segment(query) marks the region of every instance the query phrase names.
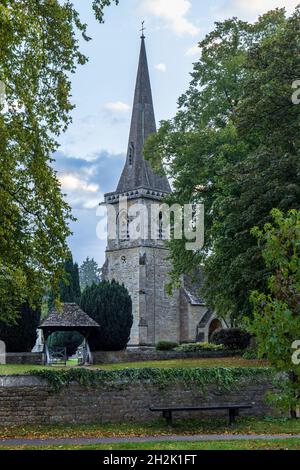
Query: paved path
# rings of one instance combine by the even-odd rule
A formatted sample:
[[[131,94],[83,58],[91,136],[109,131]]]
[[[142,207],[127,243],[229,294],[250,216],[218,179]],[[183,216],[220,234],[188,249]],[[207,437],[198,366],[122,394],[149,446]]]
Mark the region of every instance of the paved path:
[[[80,446],[100,444],[116,444],[131,443],[164,442],[168,441],[181,442],[222,441],[239,440],[239,441],[248,440],[267,440],[300,439],[300,435],[236,435],[223,434],[219,435],[193,435],[187,436],[173,435],[157,436],[153,437],[149,436],[145,437],[109,438],[71,438],[49,439],[14,439],[0,440],[0,447],[7,447],[28,446],[32,447],[49,446],[67,446],[71,445],[76,446]]]

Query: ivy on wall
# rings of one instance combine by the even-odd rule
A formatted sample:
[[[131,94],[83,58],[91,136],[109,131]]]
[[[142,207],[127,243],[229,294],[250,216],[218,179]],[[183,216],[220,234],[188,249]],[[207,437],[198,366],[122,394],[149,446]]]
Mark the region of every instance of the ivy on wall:
[[[273,379],[275,376],[273,369],[269,368],[195,368],[191,369],[183,368],[172,368],[168,369],[150,368],[135,369],[127,369],[107,371],[101,370],[76,369],[64,370],[47,370],[31,371],[27,374],[47,380],[52,389],[57,392],[73,383],[88,387],[94,386],[95,387],[103,386],[120,387],[129,384],[141,382],[147,382],[164,389],[170,386],[178,384],[193,385],[199,388],[203,393],[211,383],[216,385],[220,391],[230,390],[239,386],[243,381],[258,382],[267,378]]]

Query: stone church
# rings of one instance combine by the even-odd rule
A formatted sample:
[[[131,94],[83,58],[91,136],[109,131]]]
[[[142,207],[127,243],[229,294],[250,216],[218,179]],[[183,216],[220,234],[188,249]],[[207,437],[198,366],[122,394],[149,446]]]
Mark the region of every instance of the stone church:
[[[143,148],[145,141],[149,135],[156,132],[156,125],[145,43],[144,33],[141,38],[141,46],[134,99],[126,162],[116,191],[105,195],[105,205],[115,207],[115,215],[107,215],[117,219],[113,221],[116,228],[116,237],[108,237],[105,263],[103,269],[103,277],[110,281],[114,279],[127,287],[132,299],[134,322],[131,334],[130,346],[151,346],[162,340],[175,341],[179,343],[202,341],[208,341],[211,333],[222,325],[212,312],[205,304],[199,295],[198,288],[186,276],[182,281],[182,288],[173,292],[172,296],[167,295],[165,288],[169,281],[168,276],[171,270],[171,265],[168,259],[169,252],[165,244],[162,227],[157,223],[158,236],[154,241],[150,235],[151,227],[145,235],[131,239],[128,228],[129,218],[127,212],[132,204],[141,204],[147,209],[154,205],[160,206],[165,196],[172,191],[167,177],[156,174],[149,163],[143,157]],[[120,203],[126,197],[127,209],[120,210]]]

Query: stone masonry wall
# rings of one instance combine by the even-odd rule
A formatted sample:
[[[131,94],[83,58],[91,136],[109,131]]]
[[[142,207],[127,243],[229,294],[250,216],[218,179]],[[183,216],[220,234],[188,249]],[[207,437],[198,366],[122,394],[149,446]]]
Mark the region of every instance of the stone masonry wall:
[[[168,360],[194,359],[215,358],[225,358],[229,357],[240,356],[240,351],[204,351],[193,352],[188,353],[180,351],[158,351],[153,348],[130,348],[123,351],[108,352],[110,351],[103,351],[93,352],[93,364],[125,363],[130,362],[140,362]]]
[[[142,344],[153,345],[162,340],[180,341],[180,329],[179,294],[176,290],[171,297],[166,294],[165,287],[168,282],[168,274],[171,269],[170,262],[166,259],[169,254],[168,250],[160,248],[142,246],[142,247],[125,248],[121,250],[111,251],[107,251],[106,279],[110,280],[114,279],[125,286],[128,290],[132,300],[133,314],[134,320],[131,332],[130,345],[138,345]],[[140,328],[142,324],[146,329],[144,341],[141,340]]]
[[[106,256],[107,258],[107,274],[106,278],[111,281],[114,279],[127,288],[132,300],[132,309],[134,320],[131,332],[130,344],[139,344],[139,325],[140,319],[139,296],[139,287],[140,283],[139,272],[139,248],[131,248],[122,250],[107,252]]]
[[[108,423],[131,422],[149,422],[157,419],[160,415],[149,412],[149,405],[195,405],[237,403],[255,403],[253,410],[245,411],[245,415],[273,415],[274,411],[266,404],[264,399],[266,392],[271,390],[271,385],[264,379],[257,383],[240,383],[238,390],[222,393],[213,385],[209,386],[205,397],[197,387],[170,383],[169,389],[161,389],[148,382],[117,384],[112,385],[104,384],[98,387],[85,387],[74,384],[56,394],[49,386],[47,382],[36,377],[22,376],[0,376],[0,421],[2,426],[27,424],[76,423]],[[197,417],[203,417],[205,413],[198,412],[184,414],[180,413],[180,418]],[[216,416],[215,412],[209,415]],[[223,415],[219,411],[218,416]]]
[[[19,364],[38,365],[43,365],[44,363],[44,354],[42,353],[23,353],[19,352],[21,353],[6,353],[5,360],[6,360],[6,364]]]

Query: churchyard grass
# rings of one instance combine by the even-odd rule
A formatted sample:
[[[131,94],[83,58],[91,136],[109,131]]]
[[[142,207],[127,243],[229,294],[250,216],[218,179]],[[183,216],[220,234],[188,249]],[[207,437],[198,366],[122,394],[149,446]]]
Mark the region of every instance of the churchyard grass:
[[[234,427],[229,427],[226,417],[216,417],[212,420],[207,418],[188,420],[176,420],[171,428],[167,428],[164,420],[159,420],[149,423],[92,424],[82,425],[64,425],[60,424],[52,425],[42,425],[2,426],[0,430],[0,439],[19,438],[39,439],[64,438],[128,438],[153,436],[182,435],[221,434],[272,435],[300,435],[300,420],[293,420],[286,418],[264,418],[242,417],[238,418]]]
[[[113,370],[113,369],[134,368],[154,367],[163,368],[190,368],[225,367],[268,367],[268,362],[263,360],[246,360],[241,357],[232,357],[230,358],[224,358],[202,359],[182,359],[159,361],[140,362],[130,363],[123,363],[95,366],[98,368],[107,368]]]
[[[261,360],[247,360],[240,357],[234,357],[230,358],[197,359],[181,359],[161,361],[138,362],[130,363],[100,364],[89,367],[89,369],[93,369],[116,370],[128,368],[176,368],[227,367],[264,367],[268,366],[268,362]],[[5,365],[0,365],[0,375],[10,375],[25,374],[33,370],[51,369],[52,370],[65,368],[62,366],[53,366],[49,367],[33,365],[15,365],[7,364]],[[76,364],[70,364],[66,367],[76,367]]]
[[[54,446],[32,447],[25,446],[15,447],[8,447],[1,450],[12,450],[16,449],[29,450],[87,450],[91,451],[95,450],[113,450],[111,451],[124,450],[130,451],[139,450],[148,450],[153,451],[157,450],[166,451],[177,451],[181,450],[196,451],[218,451],[258,450],[276,450],[281,451],[296,450],[300,450],[300,439],[297,438],[293,439],[286,439],[272,440],[268,439],[264,440],[243,441],[233,440],[224,441],[178,442],[169,442],[169,441],[157,443],[157,442],[140,443],[106,444],[93,445],[87,446]]]

